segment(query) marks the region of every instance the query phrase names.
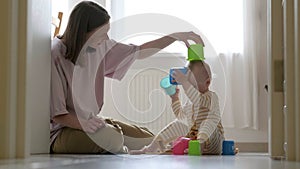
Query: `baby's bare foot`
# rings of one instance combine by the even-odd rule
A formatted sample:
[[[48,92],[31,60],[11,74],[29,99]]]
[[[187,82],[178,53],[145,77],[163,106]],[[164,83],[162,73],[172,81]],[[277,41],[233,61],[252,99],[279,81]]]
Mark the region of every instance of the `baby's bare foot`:
[[[136,155],[145,154],[146,152],[146,147],[143,148],[139,150],[130,150],[129,153],[131,155]]]
[[[130,149],[129,154],[133,155],[146,154],[159,154],[163,152],[161,147],[160,147],[159,143],[154,142],[150,144],[151,145],[146,146],[139,150],[131,150]]]

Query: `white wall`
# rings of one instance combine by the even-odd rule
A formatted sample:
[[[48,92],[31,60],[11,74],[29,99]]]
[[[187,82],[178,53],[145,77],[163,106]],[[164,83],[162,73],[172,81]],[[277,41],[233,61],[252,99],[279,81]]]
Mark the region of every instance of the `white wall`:
[[[31,136],[31,153],[45,153],[49,152],[49,145],[50,131],[49,127],[50,117],[49,113],[50,83],[50,53],[51,41],[50,37],[51,19],[51,1],[47,0],[28,0],[28,8],[27,33],[27,59],[26,64],[27,68],[26,75],[26,112],[30,114]]]
[[[28,16],[27,50],[27,57],[26,86],[26,112],[28,112],[30,117],[31,149],[31,154],[40,153],[49,153],[49,144],[50,132],[49,127],[50,117],[49,113],[50,83],[50,60],[51,34],[51,17],[52,13],[51,8],[51,1],[47,0],[28,0]],[[75,4],[76,4],[82,0],[68,0],[68,9],[72,10]],[[68,13],[69,11],[66,11],[63,20],[67,23]],[[105,4],[105,0],[97,0],[100,4]],[[59,2],[63,4],[65,2]]]

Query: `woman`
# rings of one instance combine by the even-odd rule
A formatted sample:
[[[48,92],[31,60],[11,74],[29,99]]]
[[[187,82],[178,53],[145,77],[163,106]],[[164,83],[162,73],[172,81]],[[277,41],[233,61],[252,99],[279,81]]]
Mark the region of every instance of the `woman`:
[[[203,42],[200,36],[192,32],[175,33],[143,44],[139,46],[122,44],[110,39],[107,34],[109,27],[109,21],[110,17],[106,10],[94,2],[85,1],[78,4],[71,13],[66,30],[63,35],[54,39],[52,44],[51,57],[52,64],[51,73],[51,153],[104,153],[108,152],[115,153],[126,153],[128,149],[138,149],[150,143],[153,138],[153,134],[145,128],[127,124],[116,120],[98,117],[97,115],[100,111],[103,104],[104,77],[114,78],[120,80],[125,74],[135,59],[144,59],[154,54],[177,40],[183,41],[188,46],[188,39],[203,44]],[[79,75],[75,72],[77,64],[87,63],[85,66],[89,68],[89,64],[93,64],[92,58],[96,58],[98,66],[96,73],[96,79],[87,79],[90,77],[84,76],[86,81],[95,80],[95,89],[92,94],[96,97],[97,108],[91,109],[86,107],[84,96],[87,92],[82,92],[87,88],[78,88],[77,84],[85,80],[72,77]]]

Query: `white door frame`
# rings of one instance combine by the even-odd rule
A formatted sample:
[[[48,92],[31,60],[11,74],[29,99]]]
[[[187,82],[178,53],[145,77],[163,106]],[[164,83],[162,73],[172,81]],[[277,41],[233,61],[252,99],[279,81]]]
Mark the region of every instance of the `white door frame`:
[[[0,158],[22,158],[27,157],[33,153],[49,153],[49,105],[50,83],[50,43],[51,5],[49,0],[1,0],[0,10],[3,14],[1,17],[2,24],[0,34],[3,39],[0,46],[3,53],[0,64],[1,70],[1,82],[0,89],[1,93],[0,98],[1,103],[0,124],[1,124],[0,131],[1,135],[0,148]]]
[[[283,91],[283,18],[283,12],[282,7],[281,0],[268,0],[268,79],[269,89],[268,100],[269,122],[269,152],[272,157],[284,157],[284,151],[283,147],[284,141],[284,129],[283,104],[284,100]]]

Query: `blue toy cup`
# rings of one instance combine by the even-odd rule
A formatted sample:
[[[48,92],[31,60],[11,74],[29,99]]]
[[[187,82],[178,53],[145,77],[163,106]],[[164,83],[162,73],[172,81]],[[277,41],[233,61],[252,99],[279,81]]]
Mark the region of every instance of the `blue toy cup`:
[[[175,70],[179,70],[180,71],[184,74],[186,74],[188,70],[187,67],[173,67],[175,68],[171,68],[170,71],[169,75],[170,83],[174,85],[180,85],[180,84],[176,82],[174,78],[173,79],[172,75]]]
[[[174,85],[170,84],[170,80],[169,77],[167,77],[163,78],[160,82],[160,85],[165,91],[167,95],[171,95],[170,96],[175,94],[176,92],[176,85]]]
[[[222,146],[222,155],[235,155],[234,141],[230,140],[224,140]]]

